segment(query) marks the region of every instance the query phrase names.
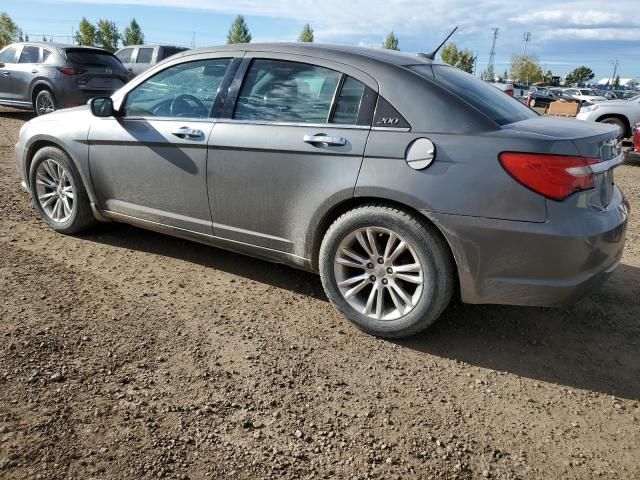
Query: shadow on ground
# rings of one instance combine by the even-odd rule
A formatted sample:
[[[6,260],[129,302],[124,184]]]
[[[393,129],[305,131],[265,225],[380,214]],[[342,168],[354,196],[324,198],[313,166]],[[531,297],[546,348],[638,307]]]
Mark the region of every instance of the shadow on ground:
[[[26,121],[30,120],[36,116],[35,112],[21,110],[7,109],[0,107],[0,118],[11,118]]]
[[[604,393],[635,400],[640,399],[640,304],[637,297],[637,287],[640,283],[640,269],[629,265],[622,265],[603,287],[575,305],[563,309],[452,304],[438,321],[425,333],[397,343],[405,348],[542,381]],[[97,232],[84,236],[87,240],[179,259],[230,273],[326,301],[319,278],[315,275],[281,265],[277,265],[204,245],[158,234],[133,227],[114,223],[101,226]]]

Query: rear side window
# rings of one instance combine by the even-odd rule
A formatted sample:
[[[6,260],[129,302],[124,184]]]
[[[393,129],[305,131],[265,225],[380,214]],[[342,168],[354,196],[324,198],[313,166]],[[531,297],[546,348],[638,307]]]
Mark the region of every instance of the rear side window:
[[[141,64],[148,64],[152,62],[153,53],[154,49],[152,48],[140,48],[137,55],[136,59],[136,63]]]
[[[188,49],[176,47],[163,47],[162,52],[162,59],[165,59],[176,54],[184,51]]]
[[[327,123],[330,115],[333,99],[342,74],[330,69],[309,64],[278,60],[256,59],[252,63],[243,82],[233,115],[233,119],[278,122],[313,123]]]
[[[38,63],[39,59],[39,51],[40,51],[39,47],[31,46],[25,46],[22,51],[19,59],[19,63]]]
[[[409,66],[409,68],[423,77],[451,92],[493,120],[500,126],[538,116],[538,114],[517,100],[498,89],[454,67],[443,65],[422,64]]]
[[[365,85],[359,81],[347,76],[340,92],[332,120],[332,123],[350,125],[356,124],[360,107],[365,90]]]
[[[96,50],[82,49],[71,49],[66,51],[67,58],[70,64],[79,65],[90,67],[101,67],[122,70],[122,65],[116,57],[110,53]]]
[[[14,46],[10,46],[3,50],[0,54],[0,63],[16,63],[16,58],[17,48]]]
[[[133,49],[129,48],[116,53],[116,57],[124,64],[127,63],[131,63],[131,59],[133,51]]]
[[[42,53],[42,62],[45,63],[46,63],[48,59],[52,56],[52,52],[49,50],[45,48],[43,48]]]

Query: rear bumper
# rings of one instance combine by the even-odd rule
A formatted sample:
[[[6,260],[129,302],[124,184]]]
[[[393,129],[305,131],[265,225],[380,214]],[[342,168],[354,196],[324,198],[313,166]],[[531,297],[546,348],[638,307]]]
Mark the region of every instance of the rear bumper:
[[[576,215],[577,219],[554,224],[549,221],[545,223],[531,223],[426,213],[440,228],[452,248],[458,269],[462,301],[466,303],[480,303],[543,306],[560,306],[572,303],[598,286],[615,270],[622,256],[629,208],[620,191],[616,188],[608,208],[604,211],[598,212],[588,209]]]

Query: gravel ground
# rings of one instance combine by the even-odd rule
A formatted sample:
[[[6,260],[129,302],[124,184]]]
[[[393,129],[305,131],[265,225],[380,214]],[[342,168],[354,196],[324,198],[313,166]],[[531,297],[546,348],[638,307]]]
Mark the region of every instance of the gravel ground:
[[[605,286],[573,307],[558,309],[452,305],[429,332],[408,341],[392,342],[369,337],[347,324],[327,302],[317,276],[119,224],[104,224],[92,233],[74,238],[53,233],[37,217],[28,197],[19,187],[12,151],[20,127],[30,116],[5,110],[0,112],[0,354],[0,478],[237,478],[392,478],[621,479],[640,478],[640,300],[640,222],[632,216],[623,263]],[[615,173],[636,214],[640,207],[640,165],[623,165]]]

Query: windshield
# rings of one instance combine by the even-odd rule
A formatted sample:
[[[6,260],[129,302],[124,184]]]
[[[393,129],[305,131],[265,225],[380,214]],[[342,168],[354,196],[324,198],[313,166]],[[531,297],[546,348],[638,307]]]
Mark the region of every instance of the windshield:
[[[489,84],[476,78],[469,74],[457,68],[445,65],[433,64],[408,65],[407,67],[431,82],[440,86],[454,94],[490,118],[499,125],[504,125],[539,116],[538,114],[511,96]]]

